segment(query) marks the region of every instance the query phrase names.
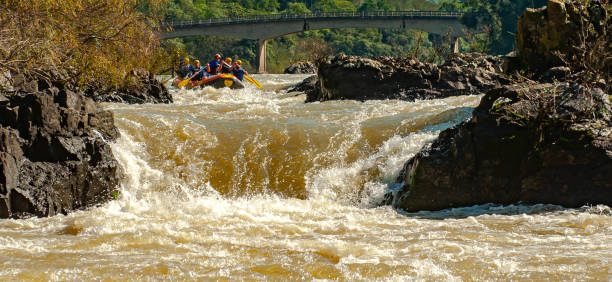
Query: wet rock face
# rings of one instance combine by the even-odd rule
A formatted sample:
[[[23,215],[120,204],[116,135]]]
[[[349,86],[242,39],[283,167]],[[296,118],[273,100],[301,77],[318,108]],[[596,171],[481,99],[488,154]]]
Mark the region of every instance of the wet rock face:
[[[379,57],[370,59],[341,54],[329,57],[319,65],[318,74],[319,80],[316,91],[308,96],[308,101],[322,101],[340,99],[367,100],[372,99],[401,99],[406,100],[440,98],[481,92],[494,88],[507,81],[501,73],[501,58],[473,53],[471,54],[456,54],[443,65],[424,63],[417,60],[406,58]]]
[[[289,87],[287,92],[289,93],[296,92],[303,92],[307,94],[308,95],[312,95],[312,91],[315,91],[316,87],[316,85],[318,82],[318,77],[316,76],[310,76],[299,83],[293,86]]]
[[[30,216],[49,216],[91,206],[105,201],[111,198],[111,192],[118,188],[121,172],[107,142],[116,139],[119,133],[114,125],[113,114],[100,108],[93,100],[70,88],[43,81],[27,81],[24,76],[25,82],[11,85],[19,91],[0,94],[0,218]],[[25,92],[23,85],[37,84],[36,90],[33,86]]]
[[[156,103],[163,103],[168,104],[173,102],[173,98],[166,87],[166,86],[156,79],[153,74],[140,70],[134,70],[128,75],[128,79],[133,81],[132,82],[131,86],[114,91],[105,91],[102,93],[92,93],[87,95],[91,97],[97,102],[109,102],[133,104]]]
[[[517,26],[516,43],[517,52],[524,65],[537,72],[544,72],[551,67],[565,65],[557,53],[564,54],[569,61],[579,50],[573,47],[578,45],[584,29],[589,29],[600,34],[604,28],[604,20],[611,9],[606,7],[600,0],[587,1],[575,1],[549,0],[546,7],[538,9],[527,9],[519,18]]]
[[[472,119],[453,128],[443,131],[434,143],[426,147],[406,164],[398,181],[404,183],[402,188],[392,199],[393,206],[410,211],[425,210],[435,210],[489,203],[509,204],[518,202],[559,204],[568,207],[599,204],[612,205],[612,114],[610,97],[599,89],[590,89],[574,84],[526,84],[505,86],[488,92],[474,112]]]
[[[317,71],[316,65],[311,62],[307,61],[301,61],[293,64],[285,69],[284,72],[286,74],[315,74]]]

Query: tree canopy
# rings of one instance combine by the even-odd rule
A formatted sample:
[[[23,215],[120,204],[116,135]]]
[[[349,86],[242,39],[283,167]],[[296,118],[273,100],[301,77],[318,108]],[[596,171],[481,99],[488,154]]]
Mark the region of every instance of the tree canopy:
[[[442,0],[438,1],[418,0],[268,0],[261,1],[251,0],[231,1],[227,0],[169,0],[166,17],[182,20],[204,18],[273,13],[303,14],[313,12],[389,11],[398,10],[433,10],[462,11],[470,14],[461,20],[468,26],[477,26],[487,34],[475,34],[461,40],[461,50],[466,51],[484,51],[495,54],[507,53],[513,50],[517,19],[524,9],[530,7],[539,7],[546,4],[546,0]],[[354,55],[367,56],[389,55],[394,56],[411,56],[418,55],[419,59],[430,60],[437,57],[435,47],[439,48],[444,37],[429,35],[418,31],[395,29],[391,30],[379,29],[344,29],[313,31],[279,38],[270,42],[268,48],[268,67],[273,71],[280,71],[281,66],[296,60],[304,59],[304,55],[297,47],[300,41],[316,37],[336,51]],[[203,36],[199,37],[172,40],[171,44],[185,48],[187,53],[197,56],[208,56],[218,50],[234,56],[243,56],[243,61],[254,62],[256,44],[245,40]]]
[[[159,20],[151,16],[159,13],[166,3],[164,0],[114,0],[100,1],[82,0],[28,1],[6,0],[0,2],[0,71],[5,69],[35,72],[43,76],[55,69],[71,70],[71,76],[83,85],[118,85],[125,82],[125,77],[132,69],[139,68],[152,71],[161,64],[160,60],[165,57],[154,32],[151,27],[156,25]]]
[[[546,5],[547,0],[515,0],[511,1],[503,0],[467,0],[462,2],[458,1],[444,1],[440,3],[440,10],[469,12],[472,13],[463,19],[464,23],[469,26],[478,26],[483,27],[488,33],[488,52],[495,54],[502,54],[510,52],[514,49],[514,39],[518,18],[526,8],[538,8]]]

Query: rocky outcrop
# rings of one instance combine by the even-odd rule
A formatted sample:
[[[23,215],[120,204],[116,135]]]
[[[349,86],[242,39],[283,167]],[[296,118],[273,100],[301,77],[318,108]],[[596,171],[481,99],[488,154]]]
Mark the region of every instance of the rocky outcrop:
[[[312,62],[306,61],[299,61],[286,68],[284,71],[285,74],[315,74],[317,71],[317,67]]]
[[[117,90],[105,91],[99,92],[93,91],[89,96],[93,98],[96,102],[109,102],[133,104],[156,103],[173,103],[173,98],[166,87],[166,86],[156,79],[153,74],[142,70],[135,70],[130,72],[126,78],[129,86],[123,87]]]
[[[598,0],[588,1],[575,1],[549,0],[546,7],[538,9],[527,9],[519,18],[517,27],[516,44],[517,53],[524,66],[538,72],[544,72],[552,67],[565,65],[559,54],[569,61],[580,59],[576,55],[583,50],[574,46],[582,46],[582,41],[590,39],[588,34],[603,34],[603,30],[606,29],[605,20],[610,12],[610,7]],[[607,60],[608,70],[612,67],[612,58],[600,58],[600,60]]]
[[[303,92],[307,94],[308,95],[312,95],[312,91],[315,91],[317,83],[318,83],[318,78],[315,74],[315,76],[311,76],[305,79],[301,82],[288,88],[287,92],[289,93],[296,92]]]
[[[520,202],[525,203],[544,203],[575,207],[599,204],[612,205],[612,121],[611,98],[600,89],[590,89],[576,84],[559,83],[555,84],[521,84],[506,86],[488,92],[474,112],[472,119],[453,128],[443,131],[434,143],[428,146],[406,163],[399,181],[404,185],[392,198],[392,206],[409,211],[441,209],[489,203],[507,204]]]
[[[107,142],[118,138],[118,132],[114,124],[113,114],[100,108],[92,99],[86,97],[61,79],[48,80],[44,79],[31,80],[22,74],[16,74],[9,77],[11,92],[0,90],[0,218],[31,216],[47,216],[92,206],[112,198],[112,192],[118,188],[121,172]]]
[[[469,54],[454,54],[442,65],[421,62],[415,59],[403,58],[381,57],[369,59],[341,54],[329,57],[319,65],[318,74],[319,80],[316,91],[307,97],[307,101],[322,101],[340,99],[366,100],[373,99],[401,99],[406,100],[440,98],[471,93],[479,93],[496,87],[509,81],[501,73],[501,58],[474,53]]]

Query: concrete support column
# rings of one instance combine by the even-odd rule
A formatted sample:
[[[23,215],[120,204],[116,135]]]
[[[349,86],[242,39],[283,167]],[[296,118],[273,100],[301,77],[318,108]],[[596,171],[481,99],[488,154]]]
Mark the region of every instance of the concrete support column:
[[[451,43],[451,52],[456,54],[460,52],[460,50],[459,37],[453,37]]]
[[[257,58],[258,64],[257,69],[257,73],[266,73],[267,68],[266,67],[266,46],[267,40],[265,39],[261,39],[259,40],[258,41],[258,49]]]

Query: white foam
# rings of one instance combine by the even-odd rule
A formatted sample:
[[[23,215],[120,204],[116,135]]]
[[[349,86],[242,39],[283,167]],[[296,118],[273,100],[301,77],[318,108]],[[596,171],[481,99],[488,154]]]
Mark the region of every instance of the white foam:
[[[405,132],[418,119],[426,120],[455,107],[472,106],[479,101],[474,96],[415,102],[390,101],[303,103],[303,98],[283,97],[279,92],[249,88],[239,91],[218,90],[211,88],[200,90],[172,90],[178,103],[171,105],[104,105],[115,112],[122,137],[112,145],[113,152],[123,168],[126,176],[118,199],[96,208],[48,218],[0,221],[0,262],[11,267],[0,271],[1,280],[221,280],[313,280],[317,279],[370,281],[443,280],[537,280],[544,277],[556,280],[607,280],[612,269],[612,220],[609,207],[601,206],[570,210],[548,205],[512,206],[485,205],[434,212],[399,214],[389,206],[377,207],[389,186],[393,185],[404,163],[442,130],[464,118],[464,113],[439,119],[442,125],[425,123],[418,132]],[[253,154],[261,155],[259,166],[266,167],[276,158],[290,156],[268,150],[271,144],[290,146],[293,137],[304,139],[295,149],[307,156],[306,199],[276,195],[269,187],[272,179],[253,184],[245,180],[249,169],[244,163]],[[234,185],[252,185],[256,193],[245,195],[223,194],[207,180],[198,179],[204,167],[215,166],[215,161],[195,158],[224,145],[219,130],[239,138],[236,150],[224,152],[221,157],[232,160]],[[292,76],[257,76],[261,82],[281,85],[290,82]],[[379,130],[382,138],[366,143],[371,126]],[[261,127],[257,130],[245,130],[245,123]],[[263,170],[271,179],[272,171]],[[175,159],[163,157],[174,154]]]

